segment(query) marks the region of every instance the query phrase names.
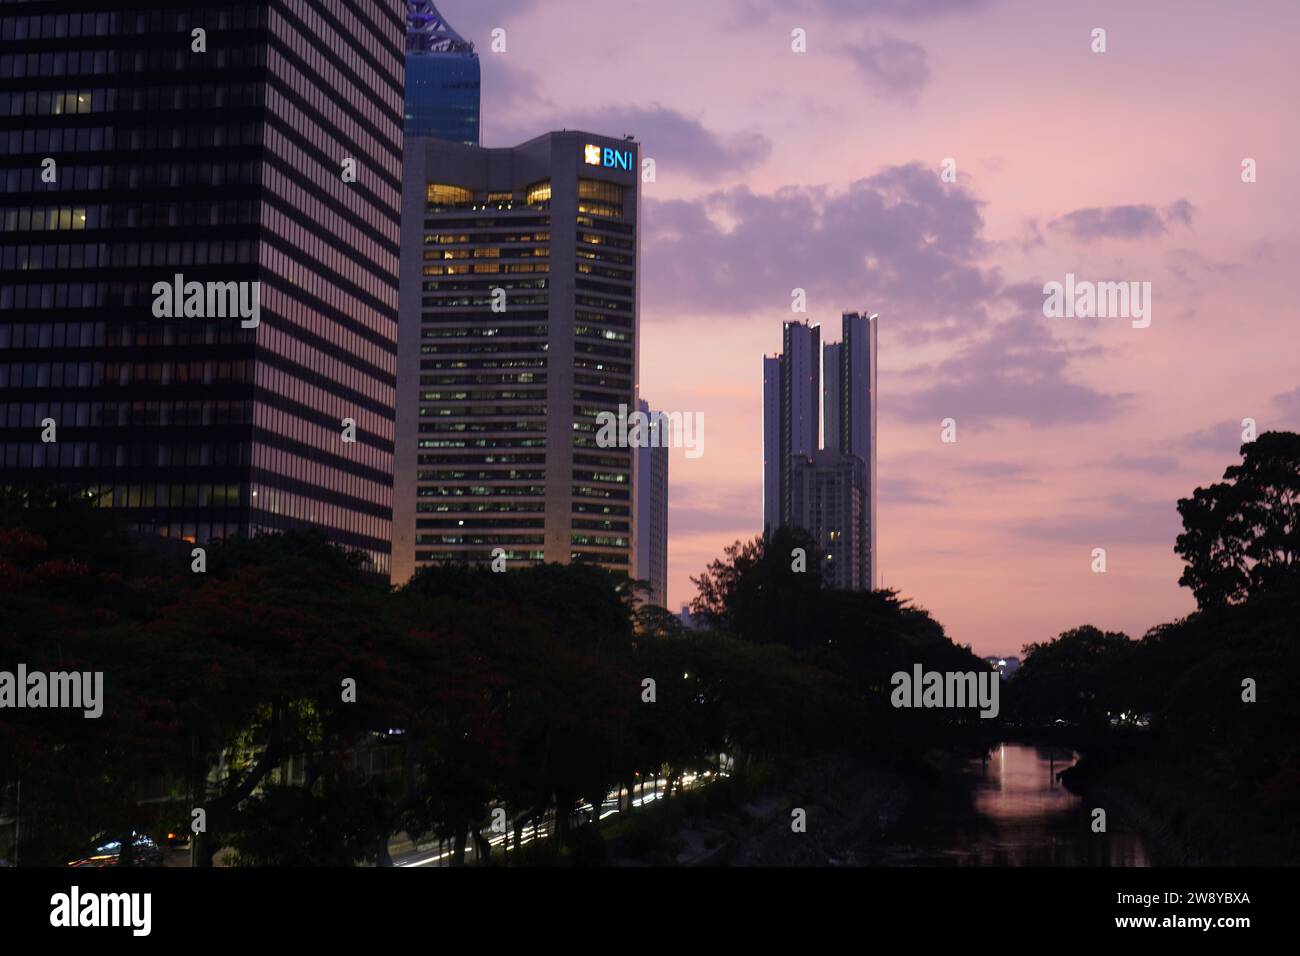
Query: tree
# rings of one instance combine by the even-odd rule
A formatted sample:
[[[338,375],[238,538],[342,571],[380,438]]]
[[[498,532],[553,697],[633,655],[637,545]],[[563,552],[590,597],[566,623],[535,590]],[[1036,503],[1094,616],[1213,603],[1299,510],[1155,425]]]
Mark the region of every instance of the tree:
[[[737,541],[725,549],[725,559],[715,559],[699,577],[691,578],[698,592],[690,611],[724,633],[759,643],[777,643],[796,647],[821,639],[808,624],[823,593],[816,545],[807,533],[797,529],[782,527],[747,542]],[[803,549],[803,561],[796,564],[795,549]]]
[[[1295,584],[1300,577],[1300,435],[1288,432],[1267,432],[1241,447],[1243,462],[1226,469],[1223,482],[1194,490],[1192,497],[1179,500],[1178,507],[1185,530],[1177,539],[1175,550],[1187,563],[1179,584],[1191,588],[1201,609],[1240,603],[1254,593]]]
[[[369,581],[355,556],[331,546],[322,534],[292,532],[224,542],[212,546],[209,574],[196,577],[192,589],[145,627],[117,635],[117,646],[131,658],[148,664],[139,693],[153,692],[175,717],[174,743],[197,806],[205,809],[208,829],[196,838],[196,863],[206,867],[226,837],[245,833],[243,848],[252,859],[271,858],[268,841],[248,841],[240,816],[282,810],[285,798],[272,806],[249,800],[294,758],[302,758],[301,800],[318,787],[327,808],[332,787],[352,785],[347,753],[364,737],[401,724],[407,679],[396,652],[395,626],[387,612],[388,590]],[[343,696],[345,679],[358,689],[354,703]]]
[[[1126,708],[1127,704],[1122,698],[1122,671],[1131,663],[1136,644],[1122,632],[1104,632],[1094,626],[1086,625],[1062,633],[1053,641],[1028,645],[1022,649],[1023,662],[1013,684],[1012,707],[1018,718],[1047,725],[1058,719],[1087,727],[1107,727],[1110,714]]]

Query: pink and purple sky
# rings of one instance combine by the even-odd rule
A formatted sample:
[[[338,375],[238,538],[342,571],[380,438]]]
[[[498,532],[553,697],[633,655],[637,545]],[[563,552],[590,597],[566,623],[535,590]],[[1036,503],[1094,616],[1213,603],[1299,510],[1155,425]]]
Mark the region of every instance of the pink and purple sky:
[[[481,51],[485,146],[505,146],[558,127],[634,135],[657,164],[658,181],[643,186],[641,394],[656,408],[705,413],[705,456],[692,460],[676,449],[670,464],[670,607],[694,596],[690,579],[731,542],[761,530],[761,355],[778,351],[794,288],[807,289],[808,316],[837,341],[842,310],[880,313],[879,547],[884,582],[936,615],[952,638],[986,654],[1007,654],[1085,622],[1138,635],[1195,607],[1178,580],[1176,499],[1219,478],[1238,452],[1242,418],[1255,418],[1260,430],[1300,428],[1300,340],[1294,279],[1300,258],[1299,63],[1290,40],[1300,33],[1300,5],[1292,0],[1116,0],[1077,4],[1051,0],[660,0],[654,4],[587,0],[441,0],[440,9]],[[1044,319],[1042,286],[1070,272],[1083,280],[1152,282],[1152,326],[1135,330],[1126,319]],[[958,442],[941,444],[941,419],[956,419]],[[1092,574],[1092,550],[1107,549],[1107,574]],[[1242,183],[1242,159],[1256,159],[1258,182]],[[791,52],[793,29],[806,30],[807,53]],[[956,160],[957,183],[940,181],[944,159]],[[492,29],[505,29],[506,52],[491,52]],[[1106,29],[1106,53],[1091,52],[1096,27]]]

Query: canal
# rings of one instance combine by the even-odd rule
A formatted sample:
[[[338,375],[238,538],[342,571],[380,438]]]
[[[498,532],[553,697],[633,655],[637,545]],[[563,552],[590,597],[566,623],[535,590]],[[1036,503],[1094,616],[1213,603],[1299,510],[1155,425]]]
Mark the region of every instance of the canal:
[[[1117,823],[1114,812],[1108,814],[1108,833],[1091,832],[1091,808],[1056,780],[1056,774],[1077,761],[1079,754],[1066,748],[1006,743],[992,747],[986,759],[973,758],[945,777],[942,785],[921,789],[896,822],[882,830],[860,834],[844,861],[852,865],[937,866],[1094,866],[1143,867],[1150,863],[1139,835]]]

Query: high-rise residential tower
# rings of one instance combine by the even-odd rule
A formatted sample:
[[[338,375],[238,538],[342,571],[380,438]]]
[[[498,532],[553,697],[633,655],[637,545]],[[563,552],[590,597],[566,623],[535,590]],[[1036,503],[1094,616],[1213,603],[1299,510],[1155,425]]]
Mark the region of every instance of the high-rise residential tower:
[[[546,134],[513,148],[487,149],[428,138],[407,140],[404,161],[401,315],[399,343],[398,443],[394,522],[394,581],[403,581],[421,564],[447,561],[489,562],[495,553],[511,561],[588,561],[631,574],[633,567],[633,448],[598,445],[597,415],[637,408],[639,163],[637,143],[578,132]]]
[[[431,0],[406,0],[407,22],[405,116],[405,132],[408,137],[432,137],[473,145],[480,144],[480,116],[481,76],[479,59],[473,45],[453,29]]]
[[[404,8],[400,0],[217,0],[74,3],[33,0],[0,8],[0,482],[50,481],[77,485],[139,530],[199,542],[236,532],[313,527],[369,555],[376,570],[387,570],[390,543],[402,127]]]
[[[778,357],[764,357],[764,524],[768,529],[789,523],[791,515],[791,467],[795,457],[812,455],[819,447],[821,427],[820,405],[821,357],[820,327],[806,323],[786,322],[783,328],[783,351]]]
[[[864,544],[866,560],[866,579],[871,587],[878,586],[876,533],[877,523],[877,428],[878,392],[877,382],[878,322],[874,316],[858,313],[844,313],[842,317],[841,342],[833,357],[837,368],[835,376],[828,375],[824,402],[827,408],[836,408],[835,422],[838,432],[834,449],[861,459],[865,466],[867,521],[867,536]],[[827,412],[828,434],[831,415]]]
[[[661,414],[651,411],[647,402],[641,399],[638,408],[650,420],[651,440],[637,447],[635,453],[634,489],[635,495],[634,525],[636,542],[636,557],[634,577],[649,583],[648,603],[663,608],[667,607],[668,476],[669,464],[669,451],[665,442],[660,439],[660,430],[669,426],[657,417]]]
[[[792,469],[792,517],[789,524],[807,531],[818,545],[819,552],[815,557],[820,564],[823,581],[831,587],[853,590],[869,590],[871,586],[870,568],[869,503],[865,463],[858,456],[832,451],[820,450],[807,457],[796,457]]]
[[[813,534],[820,547],[823,574],[832,586],[856,589],[873,588],[878,580],[876,533],[876,478],[877,338],[875,318],[847,312],[843,315],[841,343],[821,345],[819,327],[793,322],[784,323],[782,354],[764,358],[764,527],[767,531],[783,525],[799,527]]]

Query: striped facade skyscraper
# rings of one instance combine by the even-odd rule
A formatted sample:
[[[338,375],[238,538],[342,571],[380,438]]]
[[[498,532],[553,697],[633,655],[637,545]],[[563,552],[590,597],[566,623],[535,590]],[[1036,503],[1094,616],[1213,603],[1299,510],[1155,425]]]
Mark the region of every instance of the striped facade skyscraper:
[[[181,5],[148,0],[83,4],[37,0],[0,5],[0,463],[0,483],[53,482],[76,486],[140,531],[198,543],[231,534],[295,528],[321,528],[336,542],[366,552],[375,571],[387,572],[390,547],[402,132],[404,7],[400,0],[197,0]]]

